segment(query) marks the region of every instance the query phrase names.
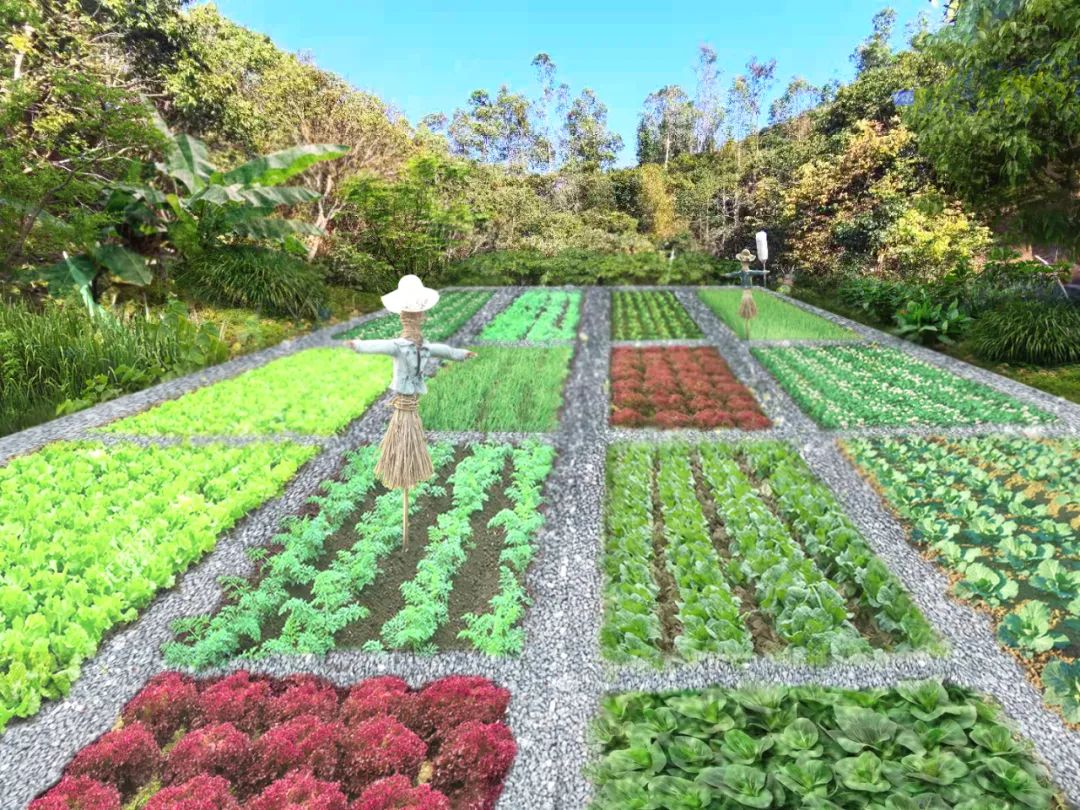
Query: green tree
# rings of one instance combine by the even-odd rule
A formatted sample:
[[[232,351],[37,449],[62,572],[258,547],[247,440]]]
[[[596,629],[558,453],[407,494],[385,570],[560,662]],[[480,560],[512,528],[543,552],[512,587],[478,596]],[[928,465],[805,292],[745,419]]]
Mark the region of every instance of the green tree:
[[[921,152],[929,157],[939,175],[968,202],[1012,226],[1019,234],[1037,242],[1057,244],[1080,252],[1080,7],[1072,0],[968,0],[955,8],[955,22],[933,37],[931,49],[948,67],[943,80],[919,87],[907,119],[918,134]]]
[[[567,164],[589,171],[608,168],[613,165],[623,145],[622,137],[607,128],[607,107],[599,100],[591,89],[586,88],[572,103],[566,117],[565,128],[565,150]]]
[[[665,166],[675,157],[693,151],[695,140],[695,112],[693,104],[683,89],[676,85],[668,85],[650,94],[646,98],[637,133],[637,154],[639,166],[649,163],[659,163]]]
[[[453,153],[481,162],[498,163],[518,171],[546,167],[552,153],[551,145],[534,126],[532,118],[532,104],[524,94],[511,92],[504,84],[493,99],[486,90],[476,90],[471,94],[467,108],[455,110],[448,127],[448,135]]]

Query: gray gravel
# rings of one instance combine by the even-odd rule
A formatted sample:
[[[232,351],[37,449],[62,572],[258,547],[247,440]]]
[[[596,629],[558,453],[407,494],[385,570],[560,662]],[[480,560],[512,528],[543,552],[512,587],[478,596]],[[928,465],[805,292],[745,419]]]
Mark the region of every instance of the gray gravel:
[[[957,429],[823,431],[804,415],[737,338],[698,298],[694,289],[654,287],[674,290],[704,334],[702,341],[620,342],[614,345],[716,345],[738,378],[753,390],[775,426],[765,432],[618,430],[607,426],[610,290],[587,288],[560,426],[551,434],[436,433],[430,439],[458,443],[482,439],[517,443],[529,437],[554,444],[560,451],[546,488],[547,518],[527,580],[534,603],[525,620],[526,649],[519,659],[493,659],[474,653],[455,652],[429,656],[335,652],[325,657],[283,656],[231,665],[275,675],[312,671],[343,685],[374,674],[397,673],[415,686],[449,673],[487,675],[513,692],[509,721],[520,748],[499,808],[583,808],[591,793],[583,768],[592,758],[587,731],[601,696],[612,691],[732,686],[750,681],[793,684],[816,683],[854,688],[892,685],[903,679],[935,676],[991,694],[1031,740],[1073,802],[1080,802],[1080,735],[1069,731],[1026,681],[1016,662],[996,645],[988,618],[946,597],[946,579],[908,544],[903,529],[836,447],[835,436],[916,433],[959,435],[999,432],[1054,436],[1080,436],[1080,407],[794,301],[797,305],[854,329],[864,339],[890,345],[1052,412],[1059,421],[1036,428],[982,426]],[[603,663],[599,651],[604,470],[606,446],[620,440],[662,441],[677,438],[693,441],[777,438],[793,442],[812,469],[834,492],[862,532],[952,648],[946,656],[906,655],[816,668],[759,658],[739,667],[716,659],[657,670]],[[122,705],[165,665],[159,652],[173,618],[210,610],[220,597],[217,576],[251,571],[244,549],[261,544],[278,531],[280,519],[302,505],[350,448],[379,441],[388,413],[387,395],[343,433],[334,437],[289,437],[323,448],[280,496],[249,515],[220,541],[215,551],[181,578],[178,587],[156,599],[137,622],[108,638],[65,700],[50,703],[32,720],[13,724],[0,739],[0,806],[15,810],[53,782],[72,755],[110,727]],[[122,439],[92,434],[92,429],[166,399],[307,347],[338,344],[331,336],[375,314],[76,414],[0,440],[0,461],[59,438]],[[504,287],[448,342],[466,346],[522,289]]]

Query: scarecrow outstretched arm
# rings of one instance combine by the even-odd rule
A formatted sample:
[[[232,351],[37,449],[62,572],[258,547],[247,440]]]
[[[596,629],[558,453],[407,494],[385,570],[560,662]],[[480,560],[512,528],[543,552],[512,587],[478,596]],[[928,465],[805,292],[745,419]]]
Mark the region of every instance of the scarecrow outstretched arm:
[[[365,340],[354,339],[347,342],[350,347],[359,353],[373,354],[396,355],[397,348],[394,340],[379,340],[375,339]]]
[[[466,360],[470,355],[469,350],[452,347],[446,344],[436,343],[427,343],[426,346],[429,350],[432,357],[455,360]]]

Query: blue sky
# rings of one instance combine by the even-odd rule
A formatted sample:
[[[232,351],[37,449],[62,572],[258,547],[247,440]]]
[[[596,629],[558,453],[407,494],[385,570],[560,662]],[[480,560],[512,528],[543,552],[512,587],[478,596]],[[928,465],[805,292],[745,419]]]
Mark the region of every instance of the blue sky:
[[[907,39],[903,29],[923,11],[936,14],[929,0],[683,0],[640,2],[636,0],[533,0],[529,2],[496,2],[492,0],[358,0],[217,0],[218,9],[233,20],[268,35],[284,50],[311,52],[319,64],[396,106],[414,123],[430,112],[453,112],[476,87],[495,91],[502,84],[533,95],[537,87],[530,61],[540,51],[549,53],[574,94],[589,86],[609,108],[609,125],[624,137],[622,165],[634,163],[634,136],[643,100],[649,92],[675,82],[692,94],[698,46],[707,42],[717,50],[725,84],[753,56],[778,59],[775,96],[795,73],[819,84],[835,77],[845,82],[853,75],[849,55],[869,33],[872,15],[886,3],[898,11],[897,45]]]

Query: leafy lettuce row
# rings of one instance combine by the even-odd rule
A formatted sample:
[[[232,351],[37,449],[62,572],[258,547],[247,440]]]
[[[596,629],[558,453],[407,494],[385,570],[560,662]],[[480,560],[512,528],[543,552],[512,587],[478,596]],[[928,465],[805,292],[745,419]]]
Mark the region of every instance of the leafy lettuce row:
[[[701,338],[702,332],[673,293],[668,291],[618,290],[612,293],[612,336],[614,340],[637,340],[687,338]]]
[[[658,666],[663,661],[658,645],[663,633],[657,607],[661,594],[652,572],[653,558],[653,517],[652,513],[653,449],[649,445],[622,443],[609,448],[607,460],[607,497],[605,551],[603,562],[604,584],[603,593],[604,619],[600,635],[600,646],[606,658],[618,662],[640,659]]]
[[[581,291],[529,290],[518,296],[511,305],[488,325],[479,336],[480,340],[497,341],[512,341],[523,340],[536,341],[573,340],[580,316]]]
[[[1008,810],[1015,807],[1042,810],[1064,806],[1027,742],[1017,738],[998,708],[965,689],[930,681],[901,684],[894,689],[839,690],[814,686],[723,689],[656,694],[630,693],[605,697],[593,734],[601,757],[590,773],[596,786],[593,810],[702,810],[721,807],[836,810],[843,807],[876,810]]]
[[[492,296],[494,292],[483,290],[457,290],[442,293],[438,304],[425,315],[423,329],[424,337],[431,341],[444,341],[456,333]],[[386,339],[400,336],[402,329],[400,319],[397,315],[386,315],[363,323],[350,330],[334,335],[338,339]]]
[[[539,510],[543,502],[542,489],[553,464],[555,452],[552,446],[533,442],[527,442],[511,451],[512,483],[505,491],[513,507],[499,511],[488,523],[489,528],[501,527],[504,534],[504,547],[500,555],[499,590],[489,603],[490,610],[481,614],[466,613],[461,617],[467,628],[459,632],[458,637],[470,641],[479,651],[498,656],[520,654],[524,643],[524,629],[519,625],[530,600],[521,582],[535,551],[535,538],[545,519]]]
[[[747,660],[754,653],[751,638],[740,615],[740,602],[733,594],[724,576],[722,564],[711,540],[707,521],[697,497],[687,445],[666,445],[658,449],[659,467],[656,482],[657,493],[662,504],[667,567],[674,579],[678,593],[678,614],[681,630],[674,643],[676,648],[688,660],[707,654],[718,653],[733,661]]]
[[[171,665],[199,669],[220,665],[235,657],[251,642],[255,645],[248,654],[254,657],[264,652],[263,625],[272,617],[278,615],[290,598],[288,587],[312,582],[318,576],[314,564],[322,554],[326,540],[341,528],[348,516],[357,509],[374,485],[374,468],[379,448],[370,445],[351,454],[340,481],[326,481],[322,487],[323,494],[314,496],[310,501],[319,508],[317,514],[289,521],[285,532],[274,537],[271,544],[283,546],[281,551],[267,558],[258,584],[241,592],[236,602],[226,606],[212,616],[200,616],[179,620],[173,629],[188,636],[187,642],[170,642],[164,649],[166,659]],[[433,462],[439,470],[452,456],[452,448],[437,444],[432,450]],[[386,493],[388,507],[400,522],[401,497],[397,494],[396,507],[392,504],[394,493]],[[414,497],[410,505],[413,510],[421,499]],[[419,496],[421,488],[430,486],[426,483],[413,492]]]
[[[401,610],[385,622],[381,630],[381,638],[386,648],[433,652],[430,641],[439,627],[449,619],[448,605],[455,575],[467,557],[466,545],[472,537],[472,516],[482,510],[493,486],[499,481],[509,448],[504,445],[474,445],[471,455],[459,462],[449,481],[453,491],[452,508],[438,516],[436,524],[428,528],[428,542],[414,578],[400,587],[405,603]]]
[[[812,557],[826,577],[834,583],[847,599],[855,601],[874,617],[875,623],[893,639],[892,650],[940,649],[941,645],[934,630],[899,582],[869,547],[847,517],[828,488],[816,480],[796,452],[786,445],[772,441],[745,445],[741,449],[754,475],[773,494],[780,517],[789,525],[792,534]]]
[[[30,717],[38,711],[42,700],[64,696],[80,672],[82,662],[94,654],[105,634],[119,624],[134,620],[159,590],[173,586],[176,576],[216,546],[218,535],[255,507],[274,496],[317,449],[285,443],[158,447],[121,443],[107,446],[94,442],[57,442],[0,467],[0,732],[12,717]]]
[[[752,485],[733,458],[731,447],[704,443],[699,448],[703,473],[714,495],[718,515],[723,519],[731,544],[733,563],[729,572],[754,586],[759,606],[772,617],[775,630],[788,645],[786,654],[817,665],[835,659],[872,654],[872,647],[849,620],[845,600],[817,566],[793,540],[781,522],[755,494]]]

